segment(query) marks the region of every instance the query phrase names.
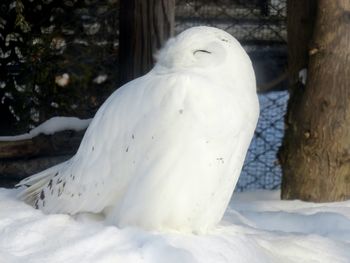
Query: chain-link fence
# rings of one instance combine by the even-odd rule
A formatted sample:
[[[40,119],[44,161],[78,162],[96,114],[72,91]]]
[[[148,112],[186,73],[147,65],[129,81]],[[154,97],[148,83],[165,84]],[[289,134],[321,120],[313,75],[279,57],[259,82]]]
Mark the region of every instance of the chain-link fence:
[[[281,181],[281,169],[277,159],[277,152],[280,146],[284,132],[284,117],[289,96],[287,91],[276,91],[259,95],[260,107],[261,108],[259,120],[257,128],[246,158],[245,164],[240,177],[236,190],[239,191],[243,191],[257,189],[276,189],[280,187]]]
[[[176,32],[180,32],[187,28],[198,25],[203,25],[214,26],[225,30],[235,36],[244,45],[261,45],[284,44],[286,39],[286,0],[194,0],[190,1],[184,0],[178,0],[176,3]]]

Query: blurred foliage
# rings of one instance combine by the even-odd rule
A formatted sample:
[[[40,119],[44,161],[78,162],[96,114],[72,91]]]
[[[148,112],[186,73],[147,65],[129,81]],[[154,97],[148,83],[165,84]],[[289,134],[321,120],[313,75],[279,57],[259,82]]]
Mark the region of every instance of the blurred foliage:
[[[117,78],[118,26],[118,5],[116,0],[72,0],[68,1],[48,0],[5,0],[0,3],[0,94],[2,115],[8,119],[2,118],[2,122],[10,121],[11,125],[11,131],[4,131],[6,125],[1,125],[1,133],[22,132],[53,116],[77,116],[83,118],[91,117],[108,95],[116,88]]]

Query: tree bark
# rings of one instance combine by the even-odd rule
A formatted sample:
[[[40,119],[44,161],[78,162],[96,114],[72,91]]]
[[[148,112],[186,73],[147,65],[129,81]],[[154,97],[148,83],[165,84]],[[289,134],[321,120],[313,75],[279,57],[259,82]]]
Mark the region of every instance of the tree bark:
[[[75,131],[66,131],[58,132],[52,135],[47,135],[41,134],[31,139],[24,140],[18,141],[0,141],[0,161],[7,159],[15,159],[28,158],[40,156],[46,156],[71,155],[75,154],[81,142],[83,136],[86,130],[77,132]]]
[[[119,50],[119,80],[121,85],[148,72],[152,67],[154,62],[153,57],[156,51],[160,49],[166,40],[173,35],[175,16],[175,0],[120,0],[120,27]]]
[[[323,202],[345,200],[350,198],[350,44],[350,0],[317,0],[317,13],[311,43],[309,44],[303,27],[297,22],[292,22],[293,16],[297,16],[299,12],[308,12],[302,8],[298,11],[292,7],[304,3],[307,7],[310,1],[299,1],[295,0],[288,3],[289,10],[288,15],[289,45],[290,50],[289,54],[291,70],[291,95],[286,120],[286,132],[280,157],[283,172],[282,189],[282,199],[300,199],[308,201]],[[297,72],[308,62],[308,76],[306,86],[296,85]],[[302,47],[309,46],[308,55],[299,54],[301,58],[294,58],[295,52],[302,52],[296,50],[298,39],[303,42]],[[301,36],[296,32],[298,26],[302,31]]]

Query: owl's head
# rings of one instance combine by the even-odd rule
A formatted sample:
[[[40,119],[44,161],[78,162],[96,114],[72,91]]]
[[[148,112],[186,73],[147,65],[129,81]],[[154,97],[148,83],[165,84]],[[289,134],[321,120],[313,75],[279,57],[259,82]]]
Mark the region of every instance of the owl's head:
[[[217,28],[202,26],[197,27],[193,27],[184,31],[177,36],[168,40],[164,47],[156,56],[157,62],[156,66],[170,71],[185,70],[195,70],[199,71],[204,70],[207,72],[220,72],[225,71],[229,72],[236,71],[240,71],[249,68],[249,72],[252,68],[250,59],[238,41],[232,36],[226,32]]]

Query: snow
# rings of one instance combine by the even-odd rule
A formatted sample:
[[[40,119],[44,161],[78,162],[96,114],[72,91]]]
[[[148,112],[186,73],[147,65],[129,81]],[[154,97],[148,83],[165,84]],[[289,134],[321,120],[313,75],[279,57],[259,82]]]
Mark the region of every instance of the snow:
[[[236,193],[233,198],[223,220],[217,228],[205,235],[197,235],[176,232],[168,233],[147,232],[140,229],[132,228],[120,229],[113,226],[105,226],[101,217],[85,214],[79,215],[74,218],[64,214],[46,215],[15,199],[18,189],[0,189],[0,262],[16,263],[21,262],[124,262],[171,262],[211,262],[215,263],[226,262],[238,262],[242,263],[269,262],[283,263],[300,262],[350,262],[350,201],[334,203],[315,204],[298,201],[279,201],[279,191],[264,191]]]
[[[308,69],[304,68],[300,70],[298,75],[299,77],[299,79],[303,85],[306,85],[307,77],[307,70]]]
[[[74,117],[53,117],[34,128],[29,133],[13,136],[0,136],[0,141],[16,141],[30,139],[40,134],[44,134],[49,135],[62,131],[67,130],[73,130],[77,131],[86,129],[91,121],[93,119],[81,119]]]
[[[93,79],[93,82],[97,84],[100,84],[106,81],[108,77],[106,74],[101,74],[103,75],[98,75],[97,77]]]
[[[68,85],[70,78],[69,74],[68,73],[64,73],[64,74],[56,76],[55,79],[55,83],[59,86],[63,87],[67,85]]]

